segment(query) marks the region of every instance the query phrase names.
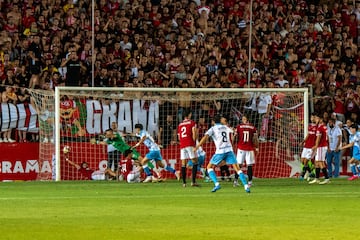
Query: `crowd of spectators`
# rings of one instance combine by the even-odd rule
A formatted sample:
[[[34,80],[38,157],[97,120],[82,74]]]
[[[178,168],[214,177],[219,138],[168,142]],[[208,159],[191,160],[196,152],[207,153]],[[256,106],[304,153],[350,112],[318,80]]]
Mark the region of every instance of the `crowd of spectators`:
[[[0,0],[0,80],[1,102],[19,102],[30,101],[26,88],[54,89],[56,85],[111,87],[165,87],[184,88],[188,87],[205,88],[239,88],[248,87],[248,68],[250,72],[251,80],[255,87],[300,87],[312,85],[315,111],[334,113],[344,116],[343,121],[360,111],[360,53],[359,48],[360,0],[325,1],[327,2],[299,0],[254,0],[252,15],[249,0],[99,0]],[[92,29],[92,3],[94,4],[94,29]],[[92,51],[92,30],[94,31],[94,51]],[[92,77],[92,61],[94,61],[94,81]],[[251,51],[249,52],[249,39],[251,39]],[[250,69],[248,65],[250,57],[252,62]],[[250,28],[251,15],[253,20]]]

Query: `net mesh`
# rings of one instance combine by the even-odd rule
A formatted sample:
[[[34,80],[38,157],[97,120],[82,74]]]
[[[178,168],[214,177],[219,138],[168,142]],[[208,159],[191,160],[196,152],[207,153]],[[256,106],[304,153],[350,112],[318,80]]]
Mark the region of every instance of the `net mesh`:
[[[183,111],[188,108],[193,112],[193,119],[197,122],[199,130],[199,137],[202,137],[211,125],[211,121],[215,114],[219,113],[228,116],[230,127],[235,127],[240,123],[242,115],[246,114],[251,122],[257,127],[260,143],[259,150],[254,168],[254,177],[262,178],[289,177],[296,175],[296,167],[300,165],[298,158],[301,150],[299,146],[304,136],[304,91],[293,92],[277,91],[273,89],[266,92],[262,91],[237,92],[230,89],[226,91],[197,91],[193,89],[188,91],[178,91],[174,89],[167,91],[159,91],[152,89],[139,91],[122,89],[80,89],[63,88],[59,91],[60,115],[60,136],[53,138],[54,128],[53,121],[55,106],[54,95],[40,91],[32,92],[40,117],[43,116],[40,126],[40,162],[49,161],[53,168],[54,140],[58,138],[60,149],[68,145],[71,151],[65,155],[78,165],[86,161],[91,169],[103,171],[109,166],[115,171],[117,164],[109,164],[108,147],[96,144],[91,140],[101,141],[106,130],[116,123],[118,131],[125,136],[125,140],[132,147],[137,139],[132,135],[135,124],[141,123],[162,148],[161,152],[164,159],[174,168],[178,170],[181,168],[179,159],[180,151],[177,140],[176,132],[177,126],[183,119]],[[75,168],[66,163],[64,153],[60,151],[60,172],[62,180],[85,179]],[[209,161],[215,150],[213,143],[209,142],[203,146],[206,153],[205,165]],[[147,153],[147,149],[141,147],[137,148],[143,157]],[[38,176],[42,178],[49,179],[54,176]],[[120,155],[115,161],[119,161],[124,157]],[[236,143],[233,148],[236,154]]]
[[[40,171],[37,176],[37,180],[55,180],[55,138],[54,134],[55,130],[55,102],[54,93],[49,91],[35,90],[33,89],[29,91],[35,104],[38,116],[39,132],[39,165]]]

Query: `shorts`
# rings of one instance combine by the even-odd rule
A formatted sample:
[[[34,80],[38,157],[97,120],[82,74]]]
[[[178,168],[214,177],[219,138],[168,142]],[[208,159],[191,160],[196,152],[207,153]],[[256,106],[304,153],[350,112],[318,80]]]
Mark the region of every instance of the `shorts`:
[[[183,148],[180,150],[180,159],[182,160],[193,159],[197,157],[197,155],[195,151],[194,147],[190,146]]]
[[[326,161],[326,155],[328,147],[324,146],[326,147],[319,147],[317,148],[315,157],[315,161]]]
[[[303,148],[301,156],[301,158],[310,159],[314,158],[315,152],[310,148]]]
[[[226,164],[237,164],[237,161],[235,155],[233,151],[228,152],[219,154],[214,154],[212,157],[210,161],[211,164],[218,165],[224,160],[225,160]]]
[[[130,183],[136,183],[140,182],[140,172],[132,172],[128,174],[127,177],[127,182]]]
[[[202,155],[198,157],[198,166],[202,166],[204,164],[205,160],[205,155]],[[192,160],[189,160],[187,165],[188,167],[192,167],[193,165],[193,164]]]
[[[254,165],[255,163],[255,156],[254,151],[250,150],[252,151],[246,150],[242,150],[238,149],[237,152],[237,158],[236,156],[237,162],[238,164],[242,164],[246,163],[246,165]]]
[[[357,146],[353,146],[352,158],[353,158],[358,161],[360,161],[360,148]]]
[[[152,160],[150,159],[157,161],[161,161],[163,159],[159,150],[153,150],[155,151],[151,151],[146,154],[146,158]]]
[[[94,171],[91,176],[91,179],[94,180],[105,180],[105,173],[103,171],[97,170],[98,171]]]

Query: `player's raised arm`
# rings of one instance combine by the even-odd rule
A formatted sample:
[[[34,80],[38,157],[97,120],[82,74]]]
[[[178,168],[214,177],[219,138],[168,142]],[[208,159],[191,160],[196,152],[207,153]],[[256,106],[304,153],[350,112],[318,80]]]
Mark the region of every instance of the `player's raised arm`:
[[[66,162],[70,163],[69,164],[77,169],[80,169],[80,165],[79,165],[72,161],[67,158],[66,159],[65,158]]]

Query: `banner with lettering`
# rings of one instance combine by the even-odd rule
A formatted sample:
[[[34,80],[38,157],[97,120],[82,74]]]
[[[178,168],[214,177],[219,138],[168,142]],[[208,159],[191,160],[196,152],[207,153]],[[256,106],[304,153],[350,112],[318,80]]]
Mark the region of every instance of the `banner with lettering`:
[[[39,179],[38,175],[53,175],[53,162],[52,155],[48,153],[48,157],[39,162],[39,143],[4,143],[0,145],[0,181],[17,180],[34,180]],[[260,150],[254,169],[254,177],[260,178],[287,177],[293,177],[299,175],[299,169],[295,160],[285,161],[280,161],[273,155],[268,155]],[[83,162],[88,162],[91,169],[95,170],[104,171],[107,165],[107,155],[103,145],[96,145],[88,143],[75,142],[71,144],[72,150],[69,156],[73,161],[79,164]],[[172,145],[162,150],[163,158],[174,168],[178,170],[182,167],[179,158],[179,145]],[[61,156],[61,180],[81,180],[85,178],[73,167],[66,163],[63,156]],[[342,175],[350,175],[350,170],[347,161],[350,157],[346,153],[342,158],[340,171]],[[213,153],[213,143],[208,143],[203,146],[206,153],[205,167]],[[164,171],[164,178],[175,178],[172,174]],[[138,149],[143,156],[147,150],[143,146]],[[275,148],[275,143],[261,143],[270,145],[266,148]],[[220,175],[219,169],[216,169],[218,176]],[[78,154],[81,150],[85,154]],[[295,175],[291,176],[292,172]]]

